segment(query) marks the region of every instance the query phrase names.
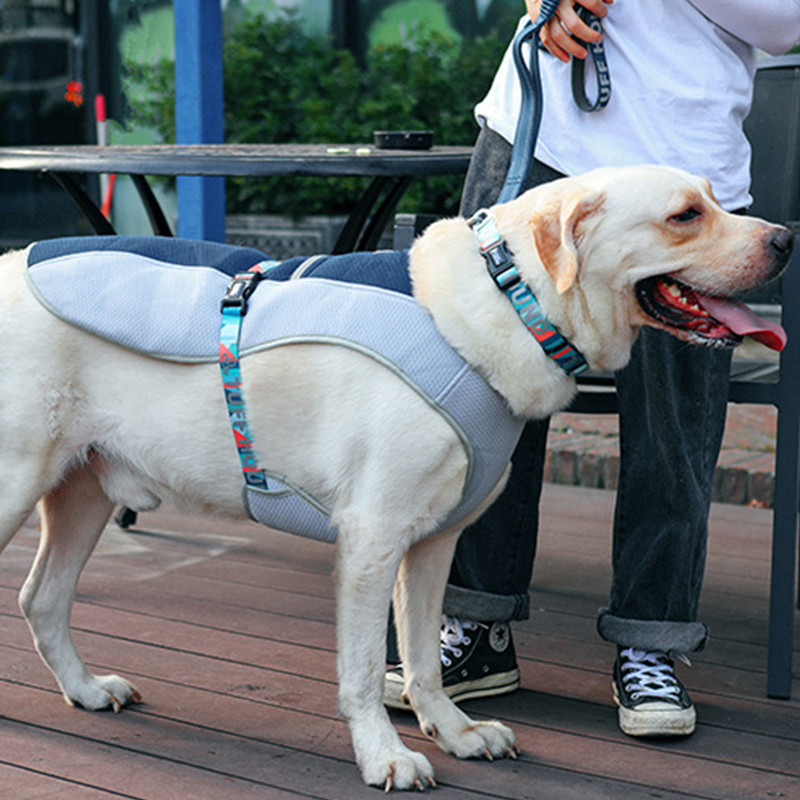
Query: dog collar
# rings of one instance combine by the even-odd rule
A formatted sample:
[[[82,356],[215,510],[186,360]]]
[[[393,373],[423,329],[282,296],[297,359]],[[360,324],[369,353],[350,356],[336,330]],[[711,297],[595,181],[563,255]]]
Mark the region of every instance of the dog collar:
[[[548,319],[532,291],[521,278],[513,260],[513,255],[498,230],[495,221],[488,210],[481,208],[468,222],[478,239],[488,272],[498,289],[504,292],[527,329],[546,354],[570,377],[578,375],[588,369],[588,364],[578,349],[568,341]]]

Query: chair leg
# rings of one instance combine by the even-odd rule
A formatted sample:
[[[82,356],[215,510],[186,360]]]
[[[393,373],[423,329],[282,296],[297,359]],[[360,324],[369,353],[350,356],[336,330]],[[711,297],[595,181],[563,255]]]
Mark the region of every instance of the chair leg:
[[[795,589],[797,564],[798,506],[798,453],[800,449],[800,408],[794,399],[779,410],[777,436],[775,479],[775,497],[773,513],[773,530],[768,647],[767,696],[787,700],[791,694],[793,634],[795,607]]]

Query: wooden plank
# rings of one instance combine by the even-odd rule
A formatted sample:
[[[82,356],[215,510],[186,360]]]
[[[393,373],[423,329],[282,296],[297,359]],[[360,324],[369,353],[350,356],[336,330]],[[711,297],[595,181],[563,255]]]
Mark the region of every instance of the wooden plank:
[[[500,716],[508,716],[514,720],[519,714],[519,709],[523,711],[521,716],[525,718],[530,710],[532,719],[536,719],[536,729],[542,726],[546,728],[553,723],[548,720],[546,714],[543,720],[538,719],[542,713],[542,696],[538,694],[534,709],[526,709],[524,705],[524,699],[530,693],[517,693],[513,697],[505,698],[496,698],[490,702],[477,703],[473,706],[483,706],[492,705],[491,712]],[[583,678],[573,681],[565,680],[565,672],[563,668],[557,668],[552,679],[559,684],[563,693],[564,689],[569,687],[586,686]],[[619,735],[616,731],[612,716],[614,712],[610,709],[604,709],[603,714],[605,718],[602,725],[606,735]],[[556,700],[558,705],[555,714],[550,715],[558,720],[562,720],[559,724],[564,731],[563,720],[568,719],[575,714],[565,714],[563,705],[564,700],[562,696]],[[502,714],[502,707],[504,702],[511,704],[510,708],[516,710],[517,714]],[[601,682],[603,686],[602,692],[603,696],[608,697],[608,676],[604,675]],[[752,748],[749,744],[744,747],[744,751],[758,753],[760,748]],[[579,736],[584,737],[588,734],[585,728],[578,726]],[[204,699],[202,703],[190,704],[197,706],[208,707],[208,701]],[[174,688],[170,686],[165,689],[170,695],[174,693]],[[576,705],[579,709],[589,707],[584,703]],[[254,680],[249,676],[244,676],[242,680],[249,681]],[[590,735],[597,736],[596,731],[589,731]],[[722,748],[723,754],[727,747],[727,744],[723,744]],[[253,696],[248,696],[249,702],[254,702]],[[693,737],[689,742],[696,742],[698,737]],[[794,760],[794,748],[789,756]],[[187,670],[186,674],[192,676],[193,671]],[[574,727],[566,730],[575,733]],[[236,718],[240,720],[240,715],[236,713]],[[152,660],[145,657],[145,661]],[[596,688],[595,694],[600,690]],[[284,728],[280,724],[278,728]],[[597,699],[589,697],[590,700]],[[546,713],[547,708],[543,706]]]
[[[123,794],[115,791],[108,791],[58,778],[40,771],[2,762],[0,762],[0,796],[9,800],[40,800],[44,798],[73,798],[83,800],[118,800],[122,798],[133,798],[134,796],[128,793]]]
[[[255,786],[260,796],[373,797],[362,785],[353,764],[347,729],[336,713],[332,580],[334,548],[245,525],[159,514],[145,515],[146,535],[110,531],[87,569],[75,609],[76,641],[89,662],[129,676],[144,689],[146,703],[120,715],[83,713],[64,707],[52,678],[35,655],[15,597],[35,546],[36,530],[30,526],[0,561],[0,621],[5,629],[0,646],[0,702],[16,741],[10,758],[0,761],[0,782],[5,768],[42,778],[42,792],[84,780],[95,795],[148,797],[153,785],[129,780],[132,773],[164,774],[165,793],[178,784],[186,796],[247,796]],[[593,625],[597,607],[605,602],[610,574],[608,558],[613,500],[610,493],[547,487],[543,531],[533,586],[531,619],[513,626],[525,689],[508,696],[464,704],[472,715],[510,720],[524,748],[519,761],[457,763],[421,737],[411,714],[391,714],[406,741],[432,759],[442,785],[437,798],[476,796],[551,799],[638,798],[800,796],[797,750],[800,727],[800,701],[768,701],[763,695],[769,511],[714,509],[703,614],[713,623],[713,640],[691,669],[679,668],[699,707],[698,733],[683,741],[655,743],[629,739],[619,732],[609,687],[614,648],[598,639]],[[38,775],[31,753],[45,759],[46,774]],[[215,781],[239,781],[233,794]]]
[[[700,714],[698,734],[681,741],[667,742],[669,751],[693,757],[701,756],[722,763],[728,763],[800,777],[800,765],[797,758],[799,735],[796,713],[793,724],[776,724],[772,730],[765,729],[760,732],[747,731],[738,725],[724,724],[724,714],[732,710],[725,700],[718,701],[716,715],[713,707],[699,701],[700,712],[709,711]],[[640,746],[661,753],[663,742],[630,739],[620,732],[616,724],[616,708],[612,706],[609,691],[606,703],[598,703],[596,696],[588,700],[537,691],[522,691],[517,694],[493,699],[490,704],[483,700],[464,705],[472,713],[483,715],[490,711],[514,727],[527,726],[583,736],[625,746]]]
[[[64,721],[50,719],[41,724],[42,710],[35,697],[25,693],[19,696],[20,702],[11,702],[2,724],[4,761],[12,762],[28,774],[29,795],[21,794],[15,785],[10,793],[2,796],[19,800],[24,797],[45,797],[48,790],[57,797],[121,797],[145,800],[184,800],[188,798],[263,798],[266,792],[277,800],[298,797],[297,793],[282,790],[265,780],[240,778],[227,763],[219,762],[207,750],[204,764],[193,765],[182,763],[176,758],[158,757],[135,749],[132,740],[120,745],[116,741],[127,738],[107,729],[98,735],[79,734],[66,720],[67,716],[86,716],[69,709],[59,710],[54,716],[63,715]],[[152,728],[134,733],[137,738],[158,737],[160,733]],[[178,741],[186,738],[186,731],[170,731]],[[24,719],[28,715],[39,718],[32,723]]]
[[[204,695],[201,702],[191,702],[194,691],[179,687],[167,714],[162,703],[116,716],[108,714],[88,714],[57,707],[48,700],[47,708],[27,691],[17,704],[11,703],[7,714],[14,720],[35,724],[38,729],[61,730],[80,740],[87,738],[114,746],[145,748],[147,757],[167,759],[170,765],[202,769],[204,754],[213,750],[215,762],[225,764],[225,771],[265,785],[282,787],[283,781],[300,792],[308,791],[302,776],[295,774],[302,764],[306,774],[318,757],[307,749],[315,746],[330,760],[349,746],[343,723],[332,721],[321,738],[292,724],[275,724],[271,714],[242,701],[234,716],[219,713],[219,701]],[[566,770],[568,782],[585,770],[587,741],[597,760],[608,760],[604,778],[630,784],[630,773],[620,778],[619,762],[665,759],[663,747],[625,740],[620,743],[599,737],[591,730],[593,711],[586,703],[574,703],[570,716],[576,714],[584,723],[580,735],[564,731],[565,704],[563,698],[550,698],[540,695],[532,698],[546,724],[533,726],[516,725],[525,754],[519,761],[490,764],[460,764],[438,752],[430,743],[419,743],[419,734],[412,728],[415,741],[434,762],[444,787],[455,790],[467,783],[471,791],[494,797],[523,796],[513,793],[538,784],[542,768]],[[792,783],[767,765],[754,772],[728,761],[723,766],[735,772],[730,781],[740,788],[732,794],[724,782],[726,794],[708,794],[712,797],[747,797],[757,780],[777,790]],[[660,780],[637,781],[639,786],[655,786],[677,794],[687,786],[671,787],[665,777],[671,770],[682,776],[686,769],[673,764],[660,770]],[[339,777],[327,761],[321,768],[332,786],[348,785],[348,797],[360,797],[359,787],[349,786],[347,776]],[[265,731],[276,732],[290,752],[276,759],[273,740],[265,741]],[[677,748],[667,747],[668,760],[680,762],[685,760]],[[53,771],[68,778],[72,774],[59,762]],[[78,757],[73,746],[69,746],[70,763]],[[713,775],[706,780],[718,783],[720,777]],[[409,723],[400,719],[401,728],[408,729]],[[516,694],[517,703],[529,693]],[[616,795],[587,793],[586,797]],[[86,768],[85,756],[78,768]],[[15,758],[25,758],[23,753],[14,753]],[[269,763],[269,776],[262,764]],[[235,723],[235,733],[227,729]]]

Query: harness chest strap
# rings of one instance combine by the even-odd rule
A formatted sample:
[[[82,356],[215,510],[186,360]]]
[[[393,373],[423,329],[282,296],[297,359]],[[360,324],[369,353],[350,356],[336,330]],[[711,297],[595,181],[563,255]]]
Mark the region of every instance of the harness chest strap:
[[[221,304],[222,315],[220,332],[219,361],[228,412],[246,487],[268,490],[267,480],[253,447],[253,439],[249,429],[243,392],[239,355],[239,344],[242,320],[247,311],[247,302],[266,271],[279,262],[261,262],[243,273],[237,273],[230,282]]]
[[[588,364],[578,349],[568,341],[548,319],[532,291],[521,278],[513,259],[513,255],[497,229],[496,223],[488,210],[482,208],[468,222],[478,239],[488,271],[497,288],[504,292],[527,329],[546,354],[570,377],[578,375],[588,369]]]
[[[288,281],[293,285],[281,286],[281,267],[274,268],[263,281],[246,274],[234,277],[235,284],[224,311],[222,348],[218,340],[215,349],[222,353],[221,368],[235,440],[242,445],[243,505],[250,518],[273,528],[325,541],[336,539],[336,528],[331,523],[329,507],[286,476],[270,469],[267,432],[248,432],[242,396],[246,369],[242,366],[241,377],[235,372],[237,357],[302,342],[340,347],[372,359],[424,403],[425,413],[435,414],[463,447],[467,462],[459,501],[440,522],[439,530],[448,528],[471,516],[501,479],[522,430],[523,420],[512,413],[506,401],[442,338],[428,312],[406,294],[356,282],[333,279]],[[246,323],[240,320],[240,306],[249,305]],[[219,326],[219,287],[217,283],[215,321]],[[257,287],[252,295],[244,289],[249,284]],[[241,336],[237,343],[237,330],[241,322]]]

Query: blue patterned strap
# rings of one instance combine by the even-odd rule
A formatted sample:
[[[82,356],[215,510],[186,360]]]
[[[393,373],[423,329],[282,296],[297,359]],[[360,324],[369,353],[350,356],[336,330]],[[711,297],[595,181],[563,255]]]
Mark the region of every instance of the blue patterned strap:
[[[231,280],[221,304],[221,320],[219,358],[223,387],[232,430],[246,486],[266,490],[268,486],[265,474],[256,455],[249,427],[243,393],[239,354],[239,344],[242,320],[246,313],[248,300],[265,273],[279,262],[260,262],[246,272],[235,274]]]
[[[526,283],[522,280],[514,263],[513,255],[500,234],[493,218],[488,211],[481,209],[469,220],[469,224],[477,236],[488,271],[498,289],[504,292],[527,329],[543,350],[569,376],[576,376],[589,368],[581,352],[565,338],[546,316],[537,299]]]

